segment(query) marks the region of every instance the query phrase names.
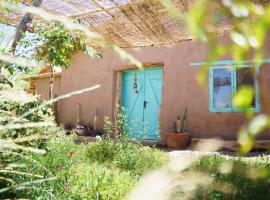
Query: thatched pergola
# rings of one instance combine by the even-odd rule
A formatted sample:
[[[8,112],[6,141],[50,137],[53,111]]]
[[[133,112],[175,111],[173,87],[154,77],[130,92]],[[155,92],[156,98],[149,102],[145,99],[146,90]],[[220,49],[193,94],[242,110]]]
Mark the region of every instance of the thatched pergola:
[[[87,23],[89,27],[89,29],[98,33],[104,37],[108,42],[113,43],[121,47],[125,47],[129,48],[151,46],[170,46],[178,42],[192,39],[191,35],[188,31],[183,21],[178,21],[171,18],[168,14],[166,9],[160,4],[158,0],[43,0],[43,1],[40,7],[51,14],[63,15],[67,17],[79,19]],[[8,14],[1,14],[0,18],[6,18],[9,24],[16,26],[22,18],[23,13],[16,12],[12,12]],[[174,2],[177,8],[183,13],[188,12],[190,7],[196,0],[175,0]],[[219,32],[223,32],[231,27],[227,19],[222,19],[220,22],[220,27]],[[21,3],[26,6],[30,6],[30,0],[21,0]]]

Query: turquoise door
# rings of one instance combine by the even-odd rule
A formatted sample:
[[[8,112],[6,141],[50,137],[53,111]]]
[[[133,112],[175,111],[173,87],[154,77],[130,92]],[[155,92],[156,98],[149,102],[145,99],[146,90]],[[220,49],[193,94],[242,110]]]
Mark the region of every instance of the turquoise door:
[[[122,81],[122,106],[125,108],[127,115],[129,131],[129,139],[146,140],[158,140],[160,135],[158,119],[162,93],[162,86],[163,68],[151,68],[143,70],[132,70],[123,72]]]

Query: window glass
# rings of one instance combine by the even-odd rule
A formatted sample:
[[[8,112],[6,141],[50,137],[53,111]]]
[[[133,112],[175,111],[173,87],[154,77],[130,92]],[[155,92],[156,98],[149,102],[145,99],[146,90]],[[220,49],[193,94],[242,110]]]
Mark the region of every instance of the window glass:
[[[213,72],[213,107],[216,108],[232,108],[232,86],[231,73],[233,73],[229,70],[224,68],[220,69],[214,69]]]
[[[236,84],[237,91],[240,87],[245,86],[249,86],[253,87],[255,93],[256,90],[255,85],[255,68],[251,67],[246,67],[244,68],[238,69],[236,72],[237,82],[237,86]],[[254,95],[252,103],[252,105],[250,106],[255,107],[256,105],[256,99]]]

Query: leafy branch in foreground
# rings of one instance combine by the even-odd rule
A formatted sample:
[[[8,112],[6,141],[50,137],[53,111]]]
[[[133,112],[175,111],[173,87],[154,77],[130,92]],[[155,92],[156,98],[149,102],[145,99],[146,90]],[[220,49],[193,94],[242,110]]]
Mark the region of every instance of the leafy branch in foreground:
[[[193,6],[186,18],[187,25],[196,38],[208,44],[209,50],[208,64],[206,64],[199,74],[198,81],[201,83],[205,82],[208,70],[211,62],[216,60],[225,55],[231,56],[234,59],[238,72],[242,66],[245,59],[252,60],[253,64],[254,65],[259,67],[262,63],[266,52],[267,37],[269,34],[270,20],[270,6],[269,1],[262,0],[252,1],[243,1],[239,0],[233,1],[229,0],[223,1],[225,0],[201,0]],[[253,148],[253,142],[257,137],[261,133],[270,127],[269,113],[266,115],[255,116],[249,124],[243,126],[243,127],[240,131],[239,139],[238,140],[241,145],[240,152],[246,153]],[[255,97],[255,88],[251,87],[248,85],[244,85],[238,88],[233,100],[234,104],[241,108],[247,108],[251,107],[252,101]],[[227,40],[224,41],[220,40],[220,36],[218,33],[227,29],[230,29]],[[247,109],[246,111],[248,116],[254,114]],[[261,99],[263,97],[264,91],[260,88]],[[253,71],[253,76],[258,78],[257,74]]]
[[[189,8],[189,12],[183,13],[176,7],[172,0],[159,0],[163,6],[167,8],[169,14],[176,20],[183,20],[195,39],[207,44],[208,48],[208,52],[205,64],[201,69],[197,77],[199,84],[204,84],[208,76],[208,71],[212,63],[224,55],[233,58],[235,64],[231,67],[237,68],[236,71],[240,71],[243,64],[244,60],[248,60],[256,68],[262,65],[266,52],[267,38],[269,36],[270,18],[270,3],[266,0],[254,0],[250,1],[236,0],[200,0],[193,3]],[[240,131],[239,143],[242,145],[241,152],[245,153],[251,150],[253,146],[253,142],[261,132],[270,127],[269,118],[269,110],[267,115],[256,116],[251,122],[251,124],[245,125]],[[253,116],[253,111],[249,111],[256,93],[255,88],[248,85],[242,84],[237,90],[233,100],[233,104],[242,111],[246,112],[248,117]],[[265,93],[260,85],[260,97],[268,100],[265,104],[269,103],[269,98],[266,97]],[[259,77],[253,69],[249,72],[259,81]]]

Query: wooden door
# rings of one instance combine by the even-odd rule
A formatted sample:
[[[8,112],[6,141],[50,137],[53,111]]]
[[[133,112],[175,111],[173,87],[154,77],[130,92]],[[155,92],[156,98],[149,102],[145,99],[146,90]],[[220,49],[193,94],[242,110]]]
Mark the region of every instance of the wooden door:
[[[162,76],[163,72],[162,68],[150,68],[143,70],[132,70],[123,72],[122,81],[122,105],[125,109],[127,113],[128,124],[129,130],[129,138],[131,139],[144,140],[142,139],[158,140],[160,135],[158,119],[161,99],[162,89]]]

